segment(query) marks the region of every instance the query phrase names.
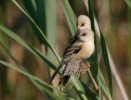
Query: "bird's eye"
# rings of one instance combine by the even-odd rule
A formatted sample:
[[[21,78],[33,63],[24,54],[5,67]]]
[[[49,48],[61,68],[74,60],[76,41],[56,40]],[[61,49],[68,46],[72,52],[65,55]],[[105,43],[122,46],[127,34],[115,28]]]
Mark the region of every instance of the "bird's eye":
[[[80,25],[82,26],[86,25],[84,24]]]
[[[86,36],[86,33],[83,33],[82,36]]]

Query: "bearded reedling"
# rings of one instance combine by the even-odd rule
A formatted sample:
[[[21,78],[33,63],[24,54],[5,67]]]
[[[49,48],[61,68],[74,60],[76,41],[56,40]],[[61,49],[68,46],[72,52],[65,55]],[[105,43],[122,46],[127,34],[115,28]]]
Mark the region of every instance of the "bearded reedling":
[[[78,78],[82,76],[85,72],[85,70],[86,72],[88,68],[89,69],[90,64],[86,62],[86,59],[90,57],[93,54],[95,46],[94,45],[94,34],[92,30],[91,29],[91,25],[90,20],[87,16],[83,15],[80,15],[78,18],[77,24],[77,28],[78,28],[75,35],[72,39],[70,43],[66,49],[65,50],[63,54],[62,59],[60,64],[53,74],[49,82],[49,84],[50,84],[56,75],[62,67],[63,65],[64,67],[64,69],[59,81],[59,85],[58,83],[59,87],[61,84],[61,82],[63,86],[65,86],[69,80],[70,76],[73,74],[77,76]]]

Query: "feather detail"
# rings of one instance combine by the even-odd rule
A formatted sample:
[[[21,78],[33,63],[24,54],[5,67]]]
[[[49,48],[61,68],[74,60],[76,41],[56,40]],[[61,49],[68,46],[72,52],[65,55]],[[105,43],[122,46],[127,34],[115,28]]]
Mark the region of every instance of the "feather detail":
[[[53,80],[54,79],[56,75],[65,63],[65,61],[63,59],[60,64],[55,71],[52,76],[48,84],[49,86]]]
[[[82,49],[81,45],[79,46],[72,46],[66,49],[62,57],[63,57],[64,60],[67,56],[69,56],[73,54],[77,54],[79,51],[80,53],[81,47]]]

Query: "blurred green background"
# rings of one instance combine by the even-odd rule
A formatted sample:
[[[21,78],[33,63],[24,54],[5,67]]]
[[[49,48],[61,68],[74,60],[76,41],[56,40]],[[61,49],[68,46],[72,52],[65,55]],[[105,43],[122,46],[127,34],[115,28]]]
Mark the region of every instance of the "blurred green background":
[[[91,0],[95,16],[98,22],[103,34],[105,38],[106,43],[108,47],[114,62],[117,70],[122,81],[127,94],[131,100],[131,42],[131,1],[129,0]],[[51,100],[44,94],[37,89],[28,79],[28,78],[16,71],[10,68],[0,65],[0,100]],[[47,47],[40,44],[43,41],[39,41],[37,37],[34,33],[33,27],[30,23],[29,19],[20,11],[16,5],[9,0],[0,0],[0,23],[4,24],[8,28],[14,32],[30,44],[35,47],[43,53],[46,54]],[[28,71],[35,76],[47,82],[48,82],[50,77],[48,71],[47,65],[41,60],[39,59],[17,42],[0,31],[0,40],[4,45],[10,51],[11,55],[24,65]],[[47,37],[52,38],[55,38],[55,41],[52,40],[51,42],[58,54],[61,55],[68,44],[71,37],[71,32],[67,23],[63,9],[60,0],[56,0],[56,9],[49,13],[56,13],[56,22],[51,22],[56,24],[56,28],[54,29],[54,33],[50,34],[51,35],[46,34]],[[69,0],[69,2],[76,16],[76,17],[82,14],[87,14],[85,6],[82,0]],[[0,59],[8,62],[16,66],[18,65],[8,56],[6,51],[0,45]],[[122,100],[121,94],[115,82],[113,80],[113,100]],[[104,66],[103,68],[103,59],[100,62],[100,67],[104,76],[107,81],[106,71]],[[52,57],[50,51],[48,50],[47,54],[54,62],[58,63],[57,59]],[[37,23],[40,21],[45,21],[48,19],[42,18],[46,15],[40,15],[41,17]],[[22,0],[16,0],[23,8],[23,4]],[[43,28],[44,33],[46,33],[45,27],[41,25]],[[57,82],[54,81],[53,83],[57,88]],[[51,26],[49,30],[53,30]],[[54,72],[50,69],[51,73]],[[45,17],[49,19],[49,16]],[[51,7],[47,8],[50,9]]]

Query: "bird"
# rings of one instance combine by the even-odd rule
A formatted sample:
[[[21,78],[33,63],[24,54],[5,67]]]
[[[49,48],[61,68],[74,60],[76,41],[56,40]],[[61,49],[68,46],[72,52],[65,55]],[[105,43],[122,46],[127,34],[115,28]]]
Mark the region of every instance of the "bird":
[[[95,48],[94,43],[94,33],[91,29],[91,23],[89,18],[85,15],[80,15],[78,18],[76,25],[77,29],[75,34],[70,43],[64,51],[63,56],[62,54],[62,59],[59,65],[53,74],[48,84],[52,84],[51,83],[55,77],[56,75],[63,66],[64,66],[64,69],[60,78],[58,86],[62,85],[61,84],[61,82],[64,87],[67,83],[71,75],[71,74],[75,73],[76,75],[78,72],[80,77],[82,73],[83,75],[83,72],[79,73],[80,69],[81,71],[83,70],[79,68],[87,68],[85,67],[87,63],[85,62],[87,58],[89,58],[93,53]]]
[[[84,29],[90,29],[91,31],[91,23],[89,17],[88,17],[85,15],[80,15],[78,18],[77,22],[76,23],[77,29],[81,30]]]

